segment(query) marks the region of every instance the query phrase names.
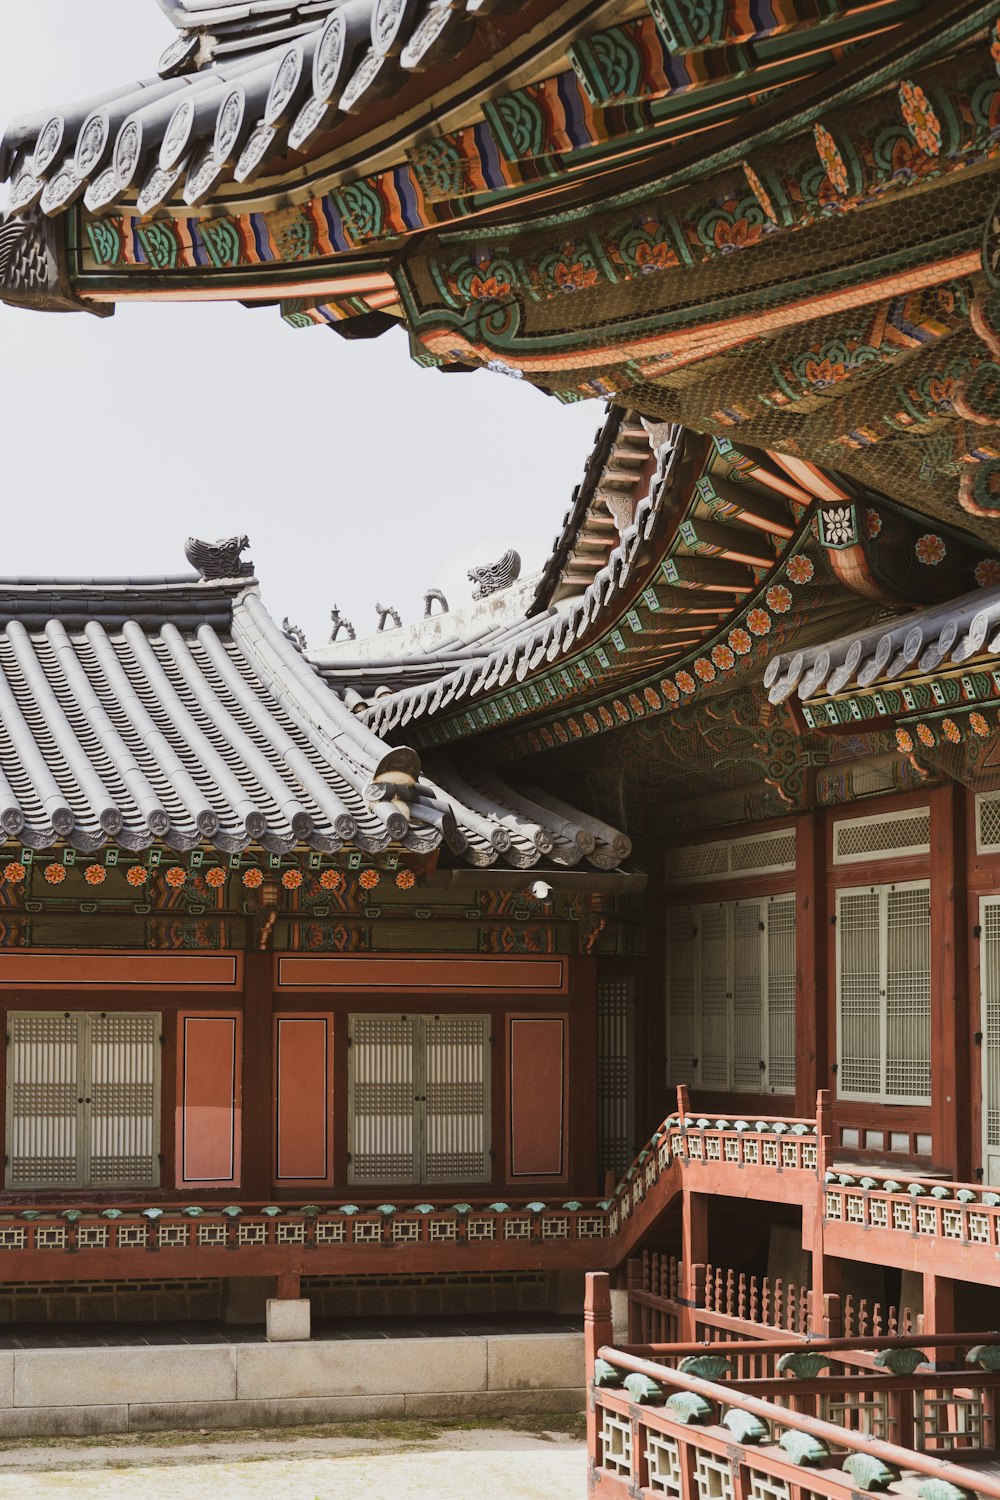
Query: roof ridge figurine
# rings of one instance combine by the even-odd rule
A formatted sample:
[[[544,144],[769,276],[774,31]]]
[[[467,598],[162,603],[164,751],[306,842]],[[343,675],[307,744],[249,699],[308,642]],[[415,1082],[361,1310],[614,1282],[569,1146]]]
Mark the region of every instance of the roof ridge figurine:
[[[520,555],[515,549],[510,549],[493,565],[469,569],[467,576],[476,586],[473,592],[473,598],[477,600],[482,599],[511,586],[520,577],[521,563]]]
[[[211,542],[191,537],[185,543],[185,555],[188,561],[199,573],[203,581],[254,577],[253,562],[242,562],[242,554],[250,545],[247,535],[243,534]]]

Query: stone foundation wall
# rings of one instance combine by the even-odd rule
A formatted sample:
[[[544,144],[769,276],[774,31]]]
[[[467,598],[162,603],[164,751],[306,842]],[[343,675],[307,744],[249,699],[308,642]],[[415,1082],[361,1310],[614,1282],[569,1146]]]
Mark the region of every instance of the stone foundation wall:
[[[245,1343],[227,1345],[0,1351],[0,1438],[176,1430],[290,1426],[376,1418],[540,1415],[584,1409],[584,1337],[574,1332],[430,1338],[319,1341],[289,1344]]]

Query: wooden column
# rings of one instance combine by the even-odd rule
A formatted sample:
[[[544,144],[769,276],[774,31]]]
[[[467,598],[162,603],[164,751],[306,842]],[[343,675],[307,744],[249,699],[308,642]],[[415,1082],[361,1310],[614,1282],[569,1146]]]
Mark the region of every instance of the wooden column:
[[[815,1103],[818,1153],[816,1194],[812,1202],[804,1204],[802,1217],[803,1247],[811,1257],[811,1287],[809,1299],[809,1332],[814,1335],[829,1338],[839,1337],[842,1329],[841,1290],[841,1269],[839,1261],[825,1256],[824,1235],[824,1197],[826,1172],[833,1162],[834,1154],[831,1115],[831,1093],[824,1089],[817,1092]]]
[[[829,1082],[827,948],[829,930],[827,918],[825,825],[822,814],[813,811],[797,819],[795,891],[796,905],[796,1089],[795,1114],[805,1117],[812,1112],[817,1089],[826,1088]]]
[[[696,1311],[703,1306],[706,1269],[708,1257],[708,1199],[706,1195],[690,1192],[685,1187],[682,1197],[682,1272],[683,1282],[680,1342],[693,1342],[696,1337]]]
[[[953,1332],[955,1327],[954,1298],[954,1281],[928,1271],[923,1273],[923,1325],[922,1330],[925,1335],[934,1335]],[[947,1366],[954,1361],[956,1350],[939,1346],[932,1351],[933,1363],[940,1367]]]
[[[243,1099],[242,1195],[247,1198],[268,1201],[272,1195],[274,1110],[272,971],[273,955],[268,952],[247,951],[244,958]]]
[[[647,943],[645,984],[637,983],[637,990],[641,990],[641,1012],[637,1002],[636,1027],[637,1063],[635,1071],[636,1097],[635,1139],[638,1143],[647,1140],[661,1122],[670,1105],[666,1087],[667,1020],[666,1015],[666,889],[662,867],[650,882],[645,895]]]
[[[933,1161],[961,1182],[971,1176],[970,1103],[970,1069],[966,1060],[969,1033],[968,914],[966,843],[966,800],[960,788],[948,784],[930,792],[931,1034],[931,1126]]]
[[[585,1376],[587,1387],[587,1447],[591,1462],[596,1463],[598,1457],[597,1434],[598,1430],[597,1415],[593,1398],[594,1365],[599,1349],[613,1344],[613,1329],[609,1275],[604,1272],[586,1274],[584,1314],[585,1356]]]

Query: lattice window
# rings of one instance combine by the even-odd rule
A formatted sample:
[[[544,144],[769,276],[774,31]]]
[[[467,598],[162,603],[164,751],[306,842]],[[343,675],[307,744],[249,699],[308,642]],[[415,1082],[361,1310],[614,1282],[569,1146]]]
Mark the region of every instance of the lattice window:
[[[597,1037],[598,1047],[597,1102],[598,1166],[600,1177],[609,1171],[618,1179],[628,1166],[633,1154],[631,1123],[633,1080],[632,1036],[633,1032],[634,982],[630,976],[605,976],[598,978],[597,993]]]
[[[1000,850],[1000,797],[995,795],[979,794],[976,800],[977,806],[978,848],[979,852],[995,852]]]
[[[158,1182],[160,1056],[159,1051],[160,1015],[150,1013],[70,1014],[15,1012],[9,1016],[7,1119],[8,1158],[7,1187],[157,1186]]]
[[[668,992],[669,1082],[689,1082],[704,1088],[748,1092],[794,1092],[795,1073],[795,901],[792,895],[674,909],[668,915]]]
[[[795,870],[795,828],[786,828],[769,832],[750,835],[730,841],[686,846],[669,851],[668,878],[674,885],[705,881],[728,875],[738,877]]]
[[[880,813],[848,820],[839,820],[834,823],[834,863],[839,864],[928,853],[930,846],[930,812],[928,806],[894,813]]]
[[[991,897],[983,900],[981,908],[980,972],[980,1025],[983,1031],[982,1054],[983,1129],[984,1135],[983,1160],[984,1180],[992,1185],[1000,1184],[1000,898]],[[1000,799],[995,804],[1000,811]]]
[[[930,893],[926,881],[837,892],[838,972],[839,1091],[841,1095],[897,1103],[930,1102]]]
[[[755,1471],[748,1471],[749,1487],[748,1500],[789,1500],[789,1488],[786,1482],[773,1476]]]
[[[488,1016],[377,1016],[351,1016],[349,1023],[349,1068],[351,1128],[351,1180],[355,1182],[430,1181],[445,1182],[486,1181],[490,1173],[490,1020]]]

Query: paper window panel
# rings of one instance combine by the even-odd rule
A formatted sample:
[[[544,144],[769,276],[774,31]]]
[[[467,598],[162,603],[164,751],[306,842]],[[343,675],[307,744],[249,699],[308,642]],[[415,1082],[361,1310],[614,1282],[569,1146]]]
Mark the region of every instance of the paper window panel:
[[[729,1084],[730,1027],[729,1020],[729,930],[728,911],[725,905],[702,907],[700,915],[700,1009],[701,1030],[699,1082],[705,1088],[726,1088]]]
[[[12,1013],[8,1019],[7,1148],[8,1157],[7,1186],[53,1187],[82,1185],[84,1168],[82,1145],[83,1080],[80,1071],[83,1016],[45,1013]]]
[[[761,908],[757,902],[736,905],[732,910],[732,1084],[735,1089],[756,1090],[763,1086],[765,1068],[762,1005],[762,995],[764,982]]]
[[[875,1096],[881,1092],[882,1069],[881,1062],[882,1047],[880,1014],[881,962],[880,920],[881,908],[880,892],[872,891],[838,893],[837,916],[839,962],[839,1005],[840,1039],[838,1066],[839,1093]]]
[[[617,1178],[629,1166],[631,1153],[633,982],[630,977],[603,977],[599,978],[597,988],[597,1027],[598,1031],[597,1096],[598,1171],[600,1177],[610,1170]]]
[[[414,1070],[414,1019],[403,1016],[351,1017],[349,1027],[351,1078],[351,1149],[350,1178],[352,1182],[416,1181],[414,1110],[416,1092]]]
[[[890,1097],[929,1102],[931,1089],[930,1031],[930,888],[925,886],[887,891],[886,1040],[886,1065],[885,1092]]]
[[[927,881],[838,892],[837,902],[838,1014],[838,1074],[840,1094],[887,1103],[926,1103],[930,1097],[930,896]]]
[[[794,1093],[796,1070],[796,946],[795,898],[789,895],[766,903],[767,959],[767,1004],[766,1008],[767,1038],[768,1083],[772,1091]]]
[[[1000,1182],[1000,898],[988,898],[983,900],[981,914],[980,965],[981,1000],[980,1023],[983,1033],[983,1083],[984,1181],[995,1185]]]
[[[425,1019],[426,1175],[429,1181],[488,1181],[490,1174],[488,1116],[489,1047],[491,1042],[488,1016],[450,1016]]]
[[[93,1184],[151,1186],[158,1182],[159,1062],[160,1017],[155,1013],[95,1015],[89,1019],[90,1085],[90,1180]]]
[[[695,1060],[697,1056],[695,1025],[697,981],[697,914],[694,908],[682,907],[671,910],[668,915],[668,966],[667,981],[669,1082],[673,1084],[692,1083],[695,1079]]]

